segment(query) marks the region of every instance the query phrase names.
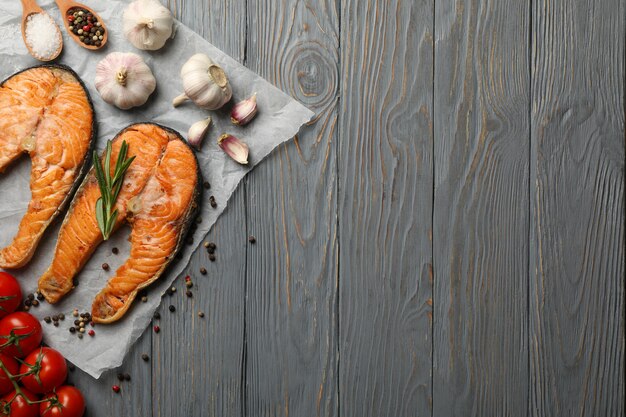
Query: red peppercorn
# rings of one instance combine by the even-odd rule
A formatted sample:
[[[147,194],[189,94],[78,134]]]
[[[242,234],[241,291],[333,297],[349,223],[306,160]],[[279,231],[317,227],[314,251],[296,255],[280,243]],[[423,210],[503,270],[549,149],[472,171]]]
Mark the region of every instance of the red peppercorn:
[[[88,335],[93,337],[94,335],[95,337],[95,331],[92,329],[88,331]]]
[[[95,327],[95,322],[91,321],[89,322],[91,323],[89,323],[91,327]]]
[[[114,385],[113,384],[112,389],[115,393],[119,393],[120,391],[120,387],[118,385]]]
[[[190,276],[186,276],[185,279],[185,281],[190,281],[191,279],[191,277]]]
[[[73,15],[69,15],[68,17],[68,21],[70,22],[74,22],[75,19]]]
[[[159,333],[160,329],[161,328],[157,325],[156,324],[153,328],[155,333]]]

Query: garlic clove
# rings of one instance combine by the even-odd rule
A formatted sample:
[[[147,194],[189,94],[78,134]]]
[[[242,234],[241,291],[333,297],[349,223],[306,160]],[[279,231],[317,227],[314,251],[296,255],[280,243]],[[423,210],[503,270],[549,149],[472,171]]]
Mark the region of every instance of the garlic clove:
[[[218,144],[222,150],[234,160],[239,163],[244,165],[248,163],[248,159],[249,149],[247,145],[236,137],[232,135],[226,134],[222,134],[218,140]]]
[[[189,100],[189,96],[188,98],[187,95],[183,93],[184,94],[181,94],[175,98],[174,99],[172,103],[175,108],[187,101]]]
[[[190,128],[188,132],[188,141],[190,145],[197,149],[201,146],[203,140],[210,126],[212,121],[211,117],[194,123]]]
[[[249,98],[238,103],[232,108],[231,113],[231,120],[233,124],[243,126],[249,123],[256,115],[258,110],[257,103],[256,93]]]

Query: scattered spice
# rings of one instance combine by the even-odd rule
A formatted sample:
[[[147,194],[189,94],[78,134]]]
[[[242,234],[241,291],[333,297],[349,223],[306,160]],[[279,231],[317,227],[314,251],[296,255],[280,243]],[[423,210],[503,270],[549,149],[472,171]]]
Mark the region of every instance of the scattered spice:
[[[173,294],[174,293],[176,292],[176,287],[172,286],[170,290]]]
[[[217,203],[214,196],[210,196],[209,200],[211,207],[215,209],[216,207],[217,209]]]
[[[65,320],[65,316],[64,313],[60,313],[58,316],[60,320]]]
[[[35,297],[34,294],[28,294],[27,297],[27,299],[31,301],[34,300]]]
[[[45,297],[44,296],[41,292],[37,292],[36,298],[38,299],[36,300],[43,301]]]
[[[159,319],[161,318],[160,313],[157,311],[155,311],[153,315],[153,318],[158,320]]]
[[[70,333],[76,333],[76,328],[74,327],[70,327],[69,330]]]
[[[145,303],[146,302],[148,301],[148,297],[146,296],[142,296],[141,299],[141,301]]]
[[[207,273],[207,272],[206,268],[202,267],[200,268],[200,272],[202,275],[206,275]]]
[[[148,354],[144,353],[141,356],[142,360],[148,362],[150,358]]]
[[[215,262],[216,260],[216,256],[213,254],[209,254],[209,259],[211,262]]]
[[[32,304],[31,300],[30,299],[26,299],[25,301],[24,299],[24,305],[27,306],[31,306]]]
[[[35,299],[36,300],[32,300],[32,306],[36,307],[39,306],[39,301]]]
[[[157,325],[156,324],[153,328],[153,329],[155,333],[159,333],[160,331],[160,327]]]
[[[119,249],[117,247],[113,247],[112,249],[112,253],[116,255],[119,253]]]
[[[91,328],[88,332],[88,335],[92,337],[95,336],[95,331],[92,329]]]
[[[124,374],[120,373],[117,374],[117,379],[120,381],[124,381]]]
[[[255,244],[256,243],[256,239],[255,236],[251,235],[250,235],[248,239],[248,240],[251,244]]]
[[[44,316],[44,321],[48,324],[52,323],[51,322],[51,318],[50,316],[46,316],[45,318]]]
[[[185,285],[186,285],[187,288],[192,288],[193,286],[193,282],[189,281],[187,281]]]
[[[102,269],[106,271],[108,271],[110,268],[108,264],[109,263],[103,263],[102,265]]]
[[[72,314],[74,317],[78,317],[79,314],[78,309],[74,309],[72,313]]]
[[[35,56],[37,58],[41,60],[48,61],[54,58],[62,45],[62,39],[60,31],[53,19],[46,13],[34,13],[27,17],[24,30],[26,44]]]
[[[169,311],[171,312],[175,312],[176,310],[176,309],[174,305],[170,305],[169,307]]]
[[[119,393],[120,391],[120,387],[118,385],[114,385],[113,384],[112,389],[115,393]]]
[[[206,180],[203,184],[204,188],[206,189],[210,189],[211,187],[210,183],[207,181]]]
[[[79,330],[80,333],[84,333],[85,332],[85,328],[84,327],[80,327]]]
[[[216,250],[216,244],[212,242],[210,242],[207,247],[207,249],[208,253],[213,254]]]
[[[78,333],[77,336],[80,340],[81,339],[83,338],[83,334],[82,333]]]
[[[131,378],[130,374],[126,373],[124,375],[124,380],[126,381],[130,381],[131,379]]]
[[[66,17],[70,31],[80,39],[80,41],[86,45],[101,47],[105,34],[105,29],[101,22],[98,21],[97,17],[87,10],[87,9],[76,7],[68,10]]]
[[[186,296],[188,297],[192,297],[193,295],[191,291],[189,290],[186,291]]]
[[[205,316],[204,312],[200,311],[199,310],[198,315],[201,319],[202,318]]]

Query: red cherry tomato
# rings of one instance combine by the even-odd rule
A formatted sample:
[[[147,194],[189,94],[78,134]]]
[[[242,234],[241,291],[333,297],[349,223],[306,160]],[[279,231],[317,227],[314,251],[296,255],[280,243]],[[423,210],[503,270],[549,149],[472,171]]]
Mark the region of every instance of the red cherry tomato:
[[[6,394],[12,391],[14,387],[9,377],[4,370],[0,367],[0,395]],[[14,358],[1,354],[0,355],[0,361],[8,371],[10,374],[15,375],[18,373],[19,367],[18,363]]]
[[[38,404],[29,405],[23,396],[19,395],[14,391],[2,397],[0,401],[0,416],[21,417],[38,417],[40,409]],[[37,401],[38,397],[26,389],[22,388],[21,391],[31,401]]]
[[[22,358],[39,346],[42,340],[42,330],[41,325],[37,319],[30,314],[23,312],[12,313],[0,320],[0,353],[18,358]]]
[[[42,394],[51,391],[62,384],[65,380],[67,376],[67,365],[65,360],[61,353],[49,347],[42,347],[31,352],[24,360],[20,368],[20,374],[33,373],[22,378],[21,383],[28,389],[33,392]]]
[[[15,311],[20,304],[22,299],[22,292],[19,284],[15,277],[5,272],[0,272],[0,319]]]
[[[56,400],[54,399],[55,393],[49,393],[45,395],[45,399],[53,399],[40,404],[39,412],[41,417],[82,417],[85,410],[85,401],[80,391],[76,387],[65,385],[56,389]]]

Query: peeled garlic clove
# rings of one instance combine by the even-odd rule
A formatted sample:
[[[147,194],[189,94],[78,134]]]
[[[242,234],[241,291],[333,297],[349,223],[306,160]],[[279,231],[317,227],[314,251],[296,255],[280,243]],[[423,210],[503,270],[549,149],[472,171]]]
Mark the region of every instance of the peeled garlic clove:
[[[201,120],[193,124],[190,128],[188,132],[188,141],[190,145],[196,148],[200,147],[205,136],[210,126],[212,121],[211,117],[206,118],[208,119]]]
[[[231,113],[231,120],[233,124],[243,126],[247,124],[256,116],[257,112],[257,104],[256,93],[249,98],[238,103],[232,108]]]
[[[234,136],[227,134],[223,134],[218,140],[218,144],[222,150],[234,160],[241,164],[248,164],[248,159],[249,149],[247,145],[243,142]]]

